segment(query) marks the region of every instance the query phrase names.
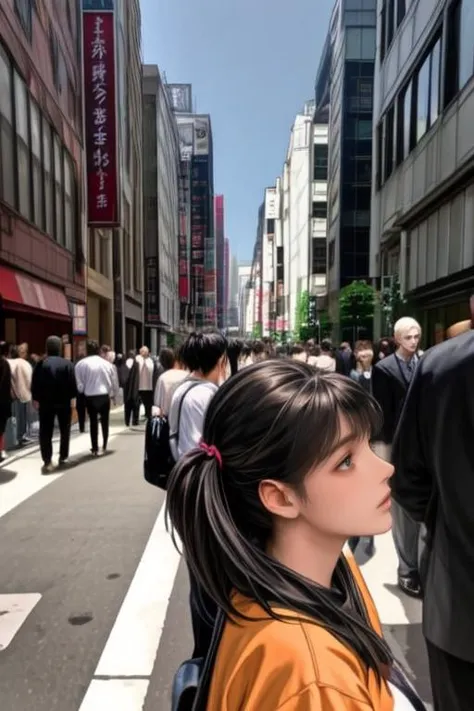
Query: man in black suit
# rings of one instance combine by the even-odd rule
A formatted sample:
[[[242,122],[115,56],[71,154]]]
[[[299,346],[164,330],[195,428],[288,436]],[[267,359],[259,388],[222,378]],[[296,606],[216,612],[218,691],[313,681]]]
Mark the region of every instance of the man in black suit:
[[[391,457],[391,447],[407,392],[418,362],[418,352],[421,330],[419,325],[413,318],[405,317],[398,320],[394,328],[394,333],[397,349],[395,353],[378,361],[372,371],[372,393],[382,409],[384,421],[377,445],[378,454],[389,461]],[[410,597],[421,597],[421,587],[418,568],[419,552],[420,526],[394,501],[393,510],[393,536],[398,558],[398,586]]]
[[[417,522],[425,524],[427,531],[425,553],[421,568],[421,574],[424,591],[423,626],[428,652],[435,707],[436,711],[472,711],[474,707],[474,616],[473,612],[474,590],[474,330],[469,330],[432,348],[423,356],[412,382],[393,445],[395,472],[392,483],[393,497]],[[465,322],[454,328],[450,335],[465,330]]]
[[[61,338],[51,335],[46,342],[46,358],[37,364],[33,372],[32,383],[32,397],[34,404],[39,410],[39,433],[41,454],[44,463],[43,472],[48,473],[53,472],[52,457],[53,453],[52,444],[55,420],[57,416],[60,432],[60,466],[68,459],[70,438],[72,400],[76,398],[77,390],[73,363],[61,356],[62,346]]]

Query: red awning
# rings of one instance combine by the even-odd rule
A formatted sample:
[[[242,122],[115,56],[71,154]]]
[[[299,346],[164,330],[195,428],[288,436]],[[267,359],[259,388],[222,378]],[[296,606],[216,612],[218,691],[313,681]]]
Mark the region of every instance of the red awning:
[[[37,312],[49,315],[59,319],[71,319],[69,305],[65,294],[59,289],[3,266],[0,266],[0,295],[4,302],[5,307],[19,310]]]

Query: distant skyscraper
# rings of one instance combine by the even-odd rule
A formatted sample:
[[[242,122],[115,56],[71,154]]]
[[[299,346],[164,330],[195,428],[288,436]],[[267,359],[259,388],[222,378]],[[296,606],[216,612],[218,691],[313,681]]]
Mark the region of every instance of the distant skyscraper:
[[[214,216],[216,255],[217,318],[217,327],[222,330],[225,326],[226,315],[225,306],[225,281],[224,258],[224,195],[218,195],[214,197]]]
[[[231,257],[230,252],[230,242],[228,238],[224,238],[224,314],[225,326],[229,325],[228,324],[229,297],[230,281],[230,261]]]

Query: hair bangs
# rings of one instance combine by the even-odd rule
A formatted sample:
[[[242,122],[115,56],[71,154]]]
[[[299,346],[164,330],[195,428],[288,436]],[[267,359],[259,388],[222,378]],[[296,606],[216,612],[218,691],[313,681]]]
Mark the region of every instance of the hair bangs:
[[[323,463],[349,438],[355,441],[366,438],[371,439],[379,432],[382,422],[382,414],[378,404],[359,384],[344,376],[337,374],[318,375],[306,382],[294,400],[293,405],[298,411],[295,428],[293,449],[294,461],[298,462],[298,470],[307,472]],[[342,428],[345,423],[350,433],[343,435]]]

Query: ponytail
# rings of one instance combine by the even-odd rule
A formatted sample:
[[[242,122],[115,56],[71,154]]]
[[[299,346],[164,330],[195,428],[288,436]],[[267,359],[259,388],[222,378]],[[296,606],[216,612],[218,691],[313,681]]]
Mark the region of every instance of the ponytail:
[[[340,432],[340,415],[344,414],[356,437],[368,437],[379,425],[380,413],[375,403],[359,385],[347,378],[334,374],[319,376],[305,363],[288,360],[275,360],[251,366],[238,373],[218,389],[209,406],[204,425],[205,448],[193,449],[181,458],[172,471],[168,487],[166,509],[167,524],[176,546],[181,541],[191,574],[209,597],[230,616],[236,619],[245,617],[233,604],[232,595],[235,591],[256,602],[270,618],[288,620],[286,613],[275,612],[275,608],[296,612],[325,629],[358,656],[360,660],[380,678],[394,659],[388,645],[373,629],[347,560],[341,555],[334,572],[334,582],[343,592],[348,603],[342,607],[329,590],[300,575],[265,553],[273,532],[273,518],[260,499],[259,483],[269,477],[298,489],[304,486],[305,475],[318,463],[326,460]],[[215,446],[222,457],[215,457]]]

